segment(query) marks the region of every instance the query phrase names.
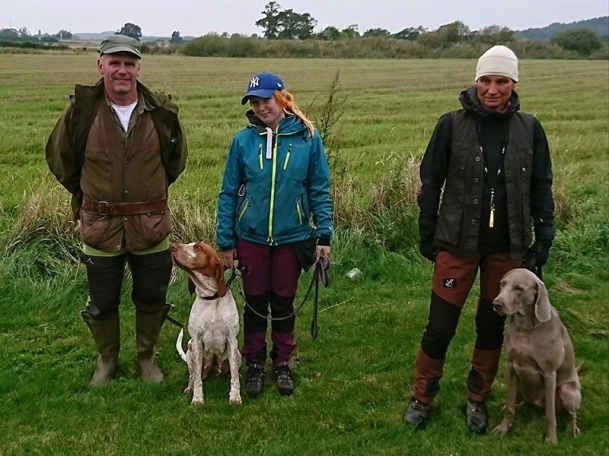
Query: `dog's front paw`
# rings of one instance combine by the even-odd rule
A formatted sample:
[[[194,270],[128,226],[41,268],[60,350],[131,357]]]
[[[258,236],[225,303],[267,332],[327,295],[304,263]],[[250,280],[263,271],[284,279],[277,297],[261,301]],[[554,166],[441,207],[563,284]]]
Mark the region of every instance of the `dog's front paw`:
[[[555,432],[551,433],[546,434],[544,441],[547,443],[552,444],[557,444],[558,442],[558,440]]]
[[[241,397],[239,392],[235,393],[231,393],[229,396],[229,400],[230,404],[237,405],[241,405],[242,403]]]
[[[198,405],[203,405],[204,402],[202,398],[193,398],[191,402],[191,405],[197,406]]]
[[[499,436],[503,436],[507,434],[511,428],[511,424],[504,421],[503,420],[500,424],[495,427],[492,431],[492,433]]]

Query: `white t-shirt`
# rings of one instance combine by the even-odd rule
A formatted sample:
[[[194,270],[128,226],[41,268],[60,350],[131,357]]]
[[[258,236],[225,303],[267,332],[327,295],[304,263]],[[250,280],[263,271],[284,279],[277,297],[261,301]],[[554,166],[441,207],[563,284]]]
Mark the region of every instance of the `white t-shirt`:
[[[128,128],[131,115],[137,104],[137,100],[133,103],[128,105],[119,105],[112,103],[112,107],[116,113],[125,132],[128,131]]]

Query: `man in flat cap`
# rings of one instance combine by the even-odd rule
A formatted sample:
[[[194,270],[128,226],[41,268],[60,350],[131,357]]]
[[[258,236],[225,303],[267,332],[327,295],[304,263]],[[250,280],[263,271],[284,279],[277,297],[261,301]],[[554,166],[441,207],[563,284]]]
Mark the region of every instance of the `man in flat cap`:
[[[141,57],[140,43],[133,38],[117,34],[106,39],[100,44],[97,70],[102,78],[93,86],[76,85],[71,101],[53,130],[46,146],[46,159],[51,171],[72,196],[72,208],[82,242],[82,260],[86,266],[90,299],[81,314],[93,337],[99,354],[91,385],[106,384],[116,372],[120,342],[119,321],[119,304],[125,264],[129,264],[133,281],[132,297],[136,310],[136,340],[138,373],[145,382],[161,382],[164,376],[154,360],[155,345],[169,307],[166,303],[166,293],[172,267],[169,249],[170,216],[167,205],[168,187],[184,170],[187,152],[183,130],[178,119],[177,108],[167,96],[151,92],[138,81]]]
[[[485,433],[488,421],[485,403],[496,375],[503,338],[504,318],[493,311],[492,300],[498,295],[500,278],[509,270],[524,265],[537,271],[546,262],[554,235],[551,161],[546,137],[540,122],[531,115],[519,111],[519,99],[514,88],[519,79],[517,57],[508,47],[498,45],[488,50],[478,60],[473,86],[460,93],[461,109],[444,114],[438,121],[424,156],[420,169],[422,184],[418,199],[419,209],[420,253],[434,263],[430,309],[427,323],[416,358],[412,398],[403,419],[418,428],[426,423],[430,404],[438,391],[447,349],[456,329],[462,307],[479,271],[480,291],[476,315],[476,338],[467,384],[466,423],[472,433]],[[532,225],[536,236],[532,243]]]

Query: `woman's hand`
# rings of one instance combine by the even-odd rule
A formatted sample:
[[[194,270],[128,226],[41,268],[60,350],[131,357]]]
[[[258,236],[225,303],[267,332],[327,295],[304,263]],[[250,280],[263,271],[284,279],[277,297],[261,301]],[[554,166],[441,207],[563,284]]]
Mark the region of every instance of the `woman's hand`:
[[[316,258],[315,256],[316,263],[322,257],[328,258],[329,260],[330,256],[330,246],[324,245],[317,245],[316,248]]]
[[[225,250],[220,252],[220,255],[223,262],[225,268],[228,269],[233,269],[234,267],[234,260],[236,257],[236,249],[228,249],[230,250]]]

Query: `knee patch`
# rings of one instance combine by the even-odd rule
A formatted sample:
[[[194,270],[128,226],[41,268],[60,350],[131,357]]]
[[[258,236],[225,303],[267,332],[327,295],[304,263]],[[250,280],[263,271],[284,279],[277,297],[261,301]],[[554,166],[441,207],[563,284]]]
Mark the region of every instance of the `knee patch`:
[[[431,357],[435,359],[444,359],[447,348],[455,333],[460,314],[461,308],[446,301],[432,292],[431,302],[428,323],[424,332],[421,344],[424,351]]]
[[[279,320],[272,320],[272,329],[280,333],[293,333],[295,322],[295,317],[293,314],[293,297],[283,297],[273,293],[271,296],[271,313],[273,318],[279,318]],[[286,317],[291,315],[291,317],[287,318]]]
[[[268,299],[269,297],[267,293],[259,295],[246,295],[246,303],[244,310],[244,330],[254,332],[266,332],[267,325],[268,305]]]

